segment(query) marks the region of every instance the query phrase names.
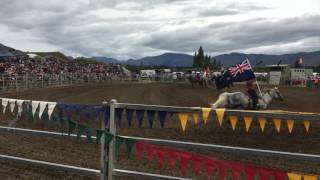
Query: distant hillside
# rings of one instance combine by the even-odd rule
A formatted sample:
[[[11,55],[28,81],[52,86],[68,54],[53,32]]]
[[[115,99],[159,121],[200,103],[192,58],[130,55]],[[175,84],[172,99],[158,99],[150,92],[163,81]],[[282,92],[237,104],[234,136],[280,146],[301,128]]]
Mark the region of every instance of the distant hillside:
[[[122,63],[120,62],[116,59],[105,57],[92,57],[94,59],[102,62],[116,64]]]
[[[36,54],[42,57],[53,57],[58,60],[61,61],[69,61],[70,59],[70,57],[68,57],[62,53],[57,51],[58,52],[29,52],[35,54]]]
[[[224,65],[229,66],[242,62],[245,58],[249,58],[253,66],[259,62],[261,61],[263,62],[258,66],[264,66],[272,64],[277,64],[281,59],[281,64],[294,64],[296,60],[302,57],[304,60],[304,64],[313,66],[320,64],[320,51],[316,51],[314,52],[303,52],[291,54],[276,55],[254,54],[235,53],[225,54],[219,55],[214,57],[219,61],[221,61]],[[119,61],[115,59],[103,57],[95,57],[95,59],[105,62],[111,63],[115,63],[135,65],[153,66],[155,65],[159,66],[164,65],[162,66],[176,67],[180,66],[181,67],[191,67],[193,63],[193,56],[185,54],[171,53],[166,53],[161,55],[145,57],[140,59],[135,60],[131,59],[126,61]]]
[[[11,56],[20,55],[18,56],[22,55],[26,55],[27,54],[19,50],[6,46],[0,43],[0,56]]]

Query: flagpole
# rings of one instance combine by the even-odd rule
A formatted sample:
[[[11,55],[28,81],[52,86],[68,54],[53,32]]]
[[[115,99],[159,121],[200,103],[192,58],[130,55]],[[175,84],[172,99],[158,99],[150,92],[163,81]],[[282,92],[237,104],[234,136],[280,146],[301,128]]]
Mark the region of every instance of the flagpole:
[[[258,83],[257,78],[255,78],[256,83],[261,97],[262,97],[262,93],[260,87]],[[251,65],[251,64],[248,58],[247,58],[249,66],[250,66],[254,74],[253,67]]]

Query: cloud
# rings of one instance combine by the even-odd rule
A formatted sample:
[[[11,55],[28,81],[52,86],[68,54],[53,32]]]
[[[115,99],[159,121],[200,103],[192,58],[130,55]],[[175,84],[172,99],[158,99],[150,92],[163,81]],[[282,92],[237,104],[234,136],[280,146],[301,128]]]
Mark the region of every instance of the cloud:
[[[33,51],[43,50],[47,51],[58,50],[70,55],[101,56],[107,56],[120,59],[135,58],[169,52],[193,53],[200,45],[204,46],[206,52],[214,54],[235,51],[265,51],[270,53],[291,52],[303,49],[319,49],[320,28],[318,23],[320,19],[319,11],[303,10],[298,11],[289,9],[284,6],[279,9],[279,4],[271,0],[266,4],[259,4],[249,0],[242,0],[236,3],[230,0],[209,2],[205,0],[115,0],[77,0],[73,1],[51,0],[35,0],[31,1],[3,0],[0,9],[0,33],[4,35],[0,37],[0,42],[18,49]],[[303,6],[316,7],[310,0],[305,0]],[[280,12],[286,12],[286,14],[276,14]],[[296,15],[289,17],[290,13]]]

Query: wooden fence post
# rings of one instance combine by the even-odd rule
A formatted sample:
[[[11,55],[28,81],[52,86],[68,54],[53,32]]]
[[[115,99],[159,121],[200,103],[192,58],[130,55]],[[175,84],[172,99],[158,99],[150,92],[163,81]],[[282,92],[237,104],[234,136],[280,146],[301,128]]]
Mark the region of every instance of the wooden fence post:
[[[106,179],[110,180],[113,180],[113,173],[115,157],[115,147],[116,149],[115,142],[116,132],[115,115],[115,109],[117,101],[114,99],[112,99],[110,105],[110,111],[109,128],[109,133],[113,135],[114,135],[114,137],[112,141],[110,143],[108,147],[109,152],[108,153],[108,178]]]

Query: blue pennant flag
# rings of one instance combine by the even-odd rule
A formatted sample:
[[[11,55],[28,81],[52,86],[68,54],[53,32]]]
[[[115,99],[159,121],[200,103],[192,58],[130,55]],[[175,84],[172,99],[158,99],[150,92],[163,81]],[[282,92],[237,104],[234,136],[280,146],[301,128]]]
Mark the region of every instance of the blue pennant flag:
[[[64,114],[65,104],[62,104],[58,103],[59,117],[60,120],[63,119]]]
[[[165,111],[159,111],[158,113],[161,127],[163,128],[165,123],[167,112]]]
[[[123,109],[121,108],[116,108],[115,111],[116,119],[117,117],[119,128],[121,126],[121,122]]]
[[[131,127],[132,118],[134,110],[132,109],[126,109],[126,114],[129,128],[130,127]]]
[[[144,112],[146,111],[142,110],[136,110],[136,114],[139,125],[139,127],[142,127],[143,120],[144,116]]]
[[[101,110],[104,111],[104,116],[105,124],[108,128],[108,126],[110,115],[110,107],[109,106],[105,107]]]
[[[148,109],[147,114],[150,128],[154,127],[153,126],[153,124],[155,117],[155,111],[149,110]]]

